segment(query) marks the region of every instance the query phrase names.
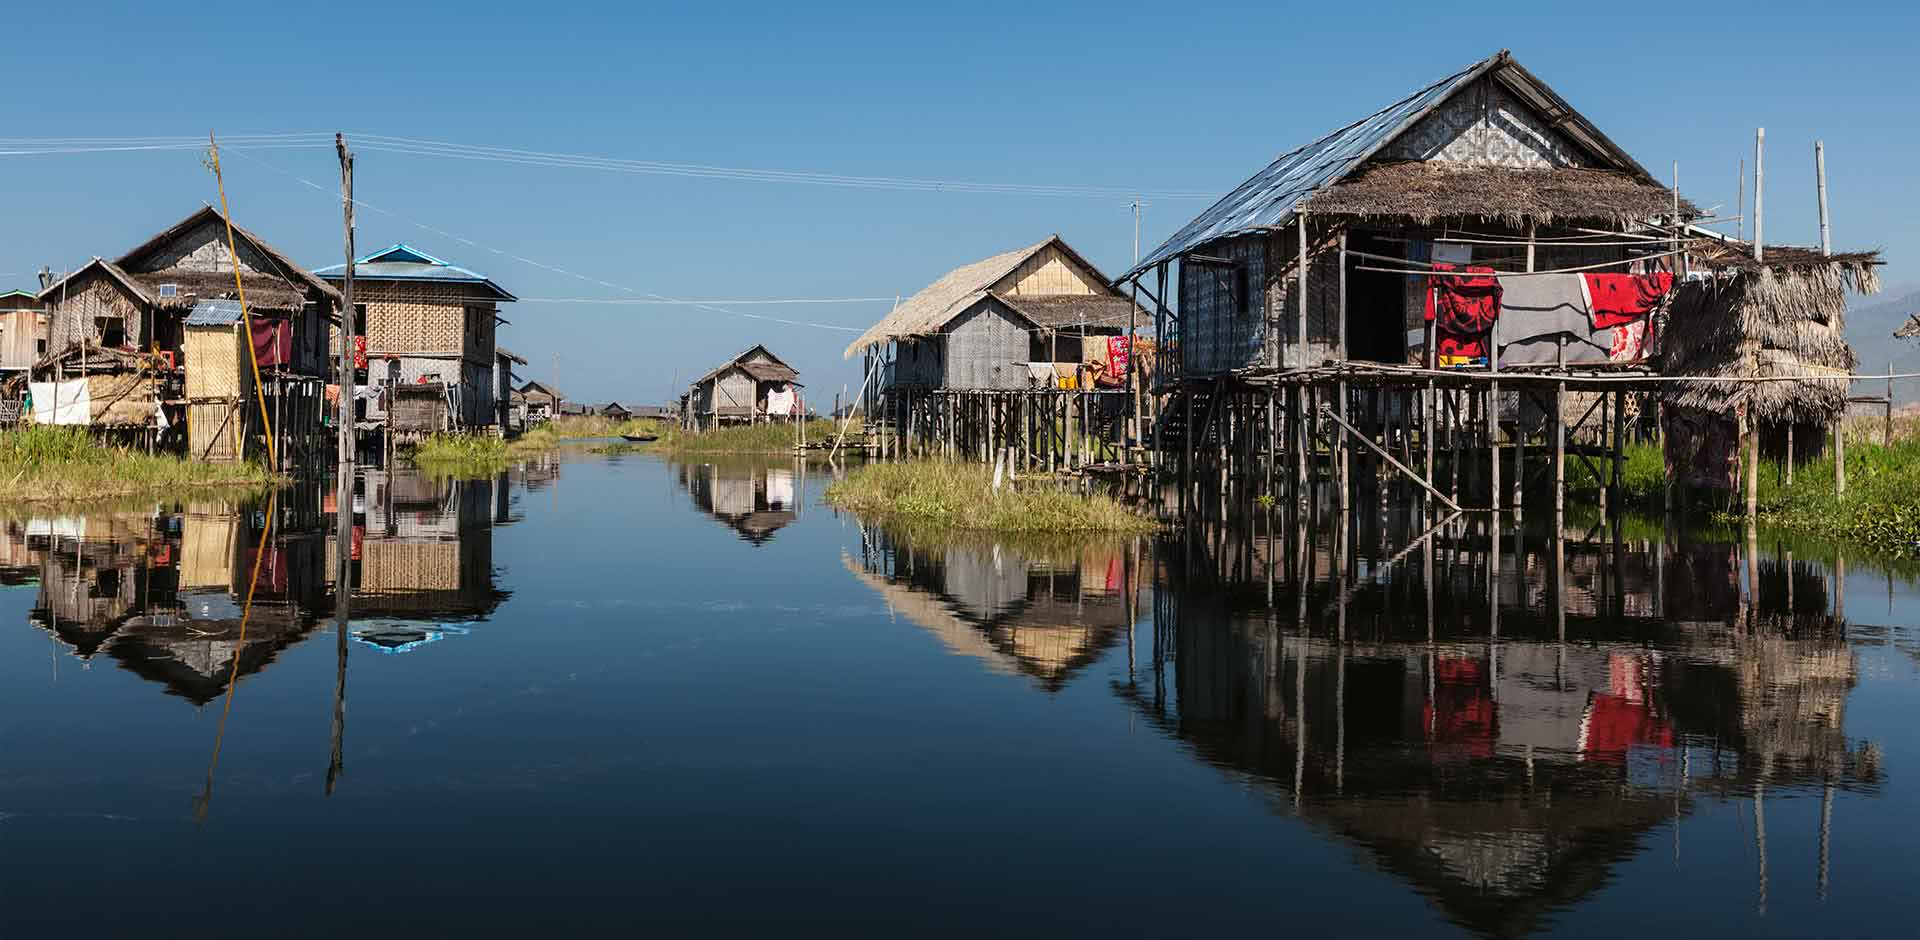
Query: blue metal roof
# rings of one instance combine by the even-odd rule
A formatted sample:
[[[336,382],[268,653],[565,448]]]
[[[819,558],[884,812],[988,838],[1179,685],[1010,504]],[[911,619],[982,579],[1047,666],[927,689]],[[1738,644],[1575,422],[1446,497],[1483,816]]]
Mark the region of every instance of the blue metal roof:
[[[190,326],[212,326],[229,325],[239,322],[243,317],[243,308],[237,300],[225,299],[208,299],[198,301],[191,310],[184,322]]]
[[[478,284],[489,288],[499,300],[512,301],[518,299],[480,273],[446,262],[403,243],[399,243],[355,260],[355,278],[367,280],[397,280],[444,283]],[[313,271],[316,276],[332,282],[344,280],[346,266],[341,263]]]
[[[1219,238],[1279,227],[1289,223],[1298,204],[1320,187],[1338,180],[1449,96],[1507,57],[1504,51],[1438,81],[1354,123],[1281,156],[1187,224],[1122,277],[1121,281]]]

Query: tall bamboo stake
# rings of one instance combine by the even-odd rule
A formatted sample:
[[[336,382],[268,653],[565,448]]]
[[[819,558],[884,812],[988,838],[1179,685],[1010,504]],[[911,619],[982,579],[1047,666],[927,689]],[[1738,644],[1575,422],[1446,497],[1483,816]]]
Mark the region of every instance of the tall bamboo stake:
[[[269,459],[269,466],[278,468],[278,461],[271,423],[268,413],[251,328],[251,312],[247,305],[240,269],[234,233],[227,201],[224,192],[224,183],[217,144],[210,130],[210,157],[219,195],[236,287],[237,298],[242,310],[242,323],[247,333],[246,342],[256,393],[256,397],[264,430]]]

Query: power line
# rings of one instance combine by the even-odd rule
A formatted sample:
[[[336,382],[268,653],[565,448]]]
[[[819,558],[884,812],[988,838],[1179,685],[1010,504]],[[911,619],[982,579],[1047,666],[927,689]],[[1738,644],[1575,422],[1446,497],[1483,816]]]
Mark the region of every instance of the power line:
[[[376,134],[353,134],[357,149],[416,156],[564,169],[584,169],[631,174],[901,191],[1119,199],[1157,198],[1176,199],[1213,199],[1219,194],[1205,191],[1153,190],[1127,187],[1020,183],[876,175],[854,175],[790,169],[738,167],[542,151]],[[58,138],[0,138],[0,156],[61,155],[91,153],[204,150],[202,137],[157,137]],[[227,146],[255,149],[295,149],[332,147],[332,135],[319,133],[233,135],[222,139]]]
[[[356,206],[391,217],[421,229],[477,249],[551,272],[652,300],[679,303],[682,299],[638,289],[571,271],[494,247],[436,227],[354,197],[353,202]],[[776,317],[740,311],[705,301],[687,301],[687,305],[741,318],[841,332],[861,333],[861,328]],[[289,177],[306,186],[331,198],[335,196],[329,189],[262,159],[228,147],[228,151]]]

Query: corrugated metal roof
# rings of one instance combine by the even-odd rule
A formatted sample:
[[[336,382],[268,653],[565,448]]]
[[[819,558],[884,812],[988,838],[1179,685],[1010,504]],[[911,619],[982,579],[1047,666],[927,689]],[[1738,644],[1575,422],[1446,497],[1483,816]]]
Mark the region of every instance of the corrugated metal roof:
[[[191,326],[213,326],[228,325],[239,322],[243,318],[244,312],[242,306],[237,300],[227,299],[206,299],[196,303],[185,320],[185,324]]]
[[[1121,281],[1218,238],[1281,226],[1290,221],[1299,202],[1320,187],[1343,176],[1437,104],[1507,56],[1503,51],[1442,79],[1354,123],[1281,156],[1187,224],[1141,261]]]
[[[477,284],[491,289],[500,300],[512,301],[516,298],[484,275],[466,268],[448,263],[404,244],[399,243],[355,260],[355,278],[369,280],[406,280],[427,282]],[[346,266],[342,263],[315,270],[313,274],[330,281],[344,280]]]

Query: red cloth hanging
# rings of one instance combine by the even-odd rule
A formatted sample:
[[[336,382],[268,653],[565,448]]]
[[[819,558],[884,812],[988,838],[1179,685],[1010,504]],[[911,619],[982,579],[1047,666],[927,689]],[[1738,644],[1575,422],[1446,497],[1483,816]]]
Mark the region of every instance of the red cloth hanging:
[[[293,357],[292,332],[292,323],[290,318],[255,313],[249,318],[251,338],[258,365],[265,368],[289,364]]]
[[[1639,319],[1652,312],[1673,287],[1673,274],[1662,271],[1650,274],[1588,273],[1584,275],[1590,302],[1590,313],[1594,328],[1599,329],[1620,325]]]
[[[1441,359],[1482,357],[1487,355],[1486,335],[1498,317],[1503,290],[1491,266],[1469,265],[1462,274],[1450,274],[1456,267],[1447,263],[1435,263],[1432,267],[1436,273],[1430,276],[1426,318],[1435,324],[1436,352]]]

